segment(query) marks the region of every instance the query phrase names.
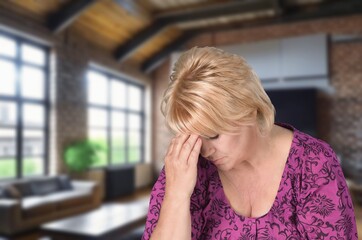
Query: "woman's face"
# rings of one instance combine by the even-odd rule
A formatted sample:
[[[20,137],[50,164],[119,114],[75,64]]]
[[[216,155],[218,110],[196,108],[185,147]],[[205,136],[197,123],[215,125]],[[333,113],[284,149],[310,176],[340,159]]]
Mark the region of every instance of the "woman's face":
[[[255,154],[258,138],[258,129],[256,125],[250,126],[241,126],[238,135],[231,135],[221,134],[216,137],[212,137],[212,139],[202,138],[202,142],[201,155],[205,158],[212,162],[221,170],[229,170],[246,160],[247,160]]]

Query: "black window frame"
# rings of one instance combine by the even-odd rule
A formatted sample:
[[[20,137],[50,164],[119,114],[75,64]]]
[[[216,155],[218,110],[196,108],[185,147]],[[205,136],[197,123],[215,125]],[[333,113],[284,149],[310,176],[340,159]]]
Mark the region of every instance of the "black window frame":
[[[0,55],[0,59],[14,63],[16,68],[15,87],[15,96],[8,96],[0,95],[0,101],[14,103],[16,106],[16,111],[17,117],[15,126],[0,126],[0,129],[15,129],[15,138],[16,150],[15,154],[16,168],[16,173],[14,177],[6,178],[0,178],[0,181],[8,179],[15,179],[28,178],[40,176],[45,176],[49,174],[49,136],[50,132],[49,128],[50,124],[49,122],[50,106],[50,49],[49,47],[36,42],[14,34],[0,30],[0,35],[13,40],[16,45],[16,54],[15,58]],[[43,88],[44,98],[41,100],[29,98],[21,96],[21,73],[20,69],[24,66],[27,66],[40,69],[44,72],[44,90]],[[44,135],[43,154],[40,154],[23,156],[23,149],[24,143],[23,138],[24,130],[41,130]],[[44,111],[44,128],[24,126],[23,109],[24,104],[35,104],[43,107]],[[45,54],[45,61],[44,66],[41,66],[24,61],[21,58],[21,44],[26,44],[43,50]],[[43,158],[43,171],[41,175],[23,176],[23,160],[27,157],[39,157]],[[7,159],[14,156],[2,156],[0,160]]]
[[[98,128],[89,126],[89,123],[87,125],[87,137],[90,129],[106,129],[107,153],[107,164],[104,166],[92,166],[91,169],[105,168],[109,167],[118,166],[123,166],[140,164],[145,162],[145,120],[145,87],[143,84],[130,80],[125,77],[121,77],[111,73],[107,71],[96,67],[90,66],[87,70],[84,78],[86,90],[87,114],[87,123],[89,120],[89,109],[98,109],[105,110],[107,115],[107,126],[104,128]],[[127,85],[126,86],[130,85],[139,88],[141,91],[141,107],[139,112],[128,108],[128,96],[129,92],[126,90],[125,102],[125,108],[111,106],[111,81],[115,81],[117,80]],[[124,127],[125,134],[124,138],[125,142],[125,163],[112,163],[112,127],[111,116],[112,112],[121,112],[125,114],[125,129]],[[107,78],[107,103],[106,105],[90,103],[88,93],[88,79],[87,77],[89,72],[94,72],[102,75]],[[128,135],[130,130],[129,128],[128,117],[129,114],[136,114],[140,116],[141,121],[141,125],[139,130],[141,139],[140,144],[140,158],[139,162],[129,162],[129,139]]]

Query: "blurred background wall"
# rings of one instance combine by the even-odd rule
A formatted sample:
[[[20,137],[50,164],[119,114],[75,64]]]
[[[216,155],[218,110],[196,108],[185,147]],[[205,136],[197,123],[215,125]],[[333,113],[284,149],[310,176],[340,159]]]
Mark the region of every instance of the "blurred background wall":
[[[276,24],[265,26],[214,32],[201,34],[188,42],[186,48],[190,48],[194,46],[213,46],[223,48],[231,45],[235,46],[287,38],[308,36],[316,34],[325,34],[327,39],[328,86],[324,88],[313,87],[316,91],[315,102],[315,135],[329,143],[335,150],[345,166],[357,166],[361,169],[362,159],[362,70],[361,64],[362,58],[362,16],[350,16],[316,20],[312,20],[294,23]],[[152,81],[154,109],[159,109],[162,96],[168,82],[171,66],[172,58],[168,58],[155,72],[152,76]],[[154,130],[158,133],[153,136],[154,155],[153,160],[162,161],[165,150],[171,137],[164,126],[163,117],[159,111],[154,111]],[[292,87],[285,91],[294,91]],[[278,117],[278,107],[276,111]]]

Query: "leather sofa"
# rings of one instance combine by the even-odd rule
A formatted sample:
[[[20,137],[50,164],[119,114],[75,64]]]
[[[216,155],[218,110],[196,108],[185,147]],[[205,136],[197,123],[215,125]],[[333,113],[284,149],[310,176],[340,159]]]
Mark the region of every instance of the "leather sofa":
[[[4,182],[0,183],[0,234],[11,235],[31,229],[35,228],[46,222],[73,215],[90,210],[99,206],[101,202],[100,190],[97,183],[90,181],[85,181],[71,180],[65,175],[60,176],[15,180],[8,182]]]

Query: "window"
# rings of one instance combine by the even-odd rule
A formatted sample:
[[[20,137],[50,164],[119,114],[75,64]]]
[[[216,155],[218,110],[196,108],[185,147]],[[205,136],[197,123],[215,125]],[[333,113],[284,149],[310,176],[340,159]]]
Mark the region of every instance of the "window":
[[[144,108],[143,104],[144,98],[144,87],[135,83],[124,80],[113,76],[113,75],[92,69],[87,72],[88,108],[88,135],[89,139],[101,143],[106,146],[107,152],[98,163],[94,164],[94,167],[98,167],[110,165],[132,164],[136,163],[143,162],[144,156]]]
[[[48,131],[48,68],[48,49],[20,38],[0,32],[0,142],[0,179],[9,178],[20,178],[47,174],[47,164],[48,160],[47,153]]]

